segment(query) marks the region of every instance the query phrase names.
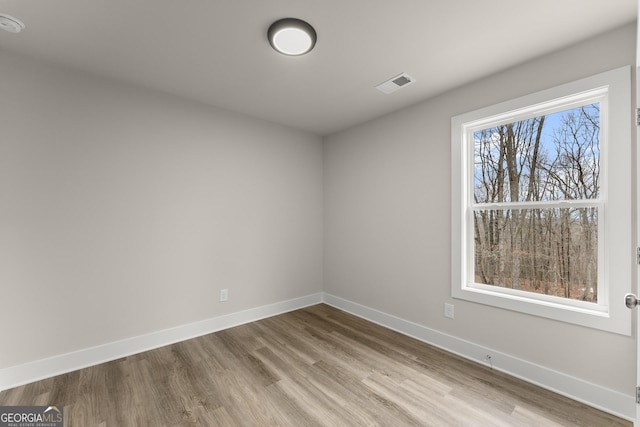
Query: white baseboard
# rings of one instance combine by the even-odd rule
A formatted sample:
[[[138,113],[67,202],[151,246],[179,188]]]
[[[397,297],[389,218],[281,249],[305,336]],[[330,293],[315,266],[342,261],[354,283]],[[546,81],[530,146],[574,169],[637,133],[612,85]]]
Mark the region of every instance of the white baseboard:
[[[323,293],[323,302],[334,307],[419,340],[430,344],[465,358],[486,365],[484,356],[491,353],[493,368],[508,374],[614,415],[631,421],[635,420],[636,410],[635,396],[626,395],[536,364],[443,333],[374,309],[329,294]]]
[[[7,368],[0,369],[0,391],[87,367],[114,360],[160,347],[200,336],[301,308],[322,302],[322,292],[294,299],[254,308],[185,325],[123,340],[31,362]]]
[[[535,364],[437,331],[377,310],[325,293],[318,293],[303,297],[250,309],[148,334],[2,369],[0,369],[0,391],[87,367],[139,353],[236,326],[323,302],[337,308],[479,363],[485,364],[484,355],[491,354],[494,368],[511,375],[628,420],[634,421],[636,407],[635,398]]]

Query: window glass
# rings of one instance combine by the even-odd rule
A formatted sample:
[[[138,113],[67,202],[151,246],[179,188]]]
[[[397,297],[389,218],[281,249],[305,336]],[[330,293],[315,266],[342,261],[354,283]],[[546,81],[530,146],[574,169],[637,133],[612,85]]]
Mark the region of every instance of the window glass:
[[[600,103],[590,103],[550,114],[484,128],[473,132],[474,156],[474,192],[473,197],[474,235],[474,281],[478,283],[597,303],[598,295],[597,273],[598,267],[598,206],[567,208],[532,208],[542,202],[565,200],[590,202],[600,196]],[[532,209],[508,209],[510,202],[529,202]],[[502,204],[492,209],[491,204]]]
[[[474,281],[478,283],[542,294],[597,303],[598,295],[598,228],[598,208],[555,208],[551,209],[489,210],[474,210]]]
[[[600,103],[594,103],[559,112],[482,129],[474,132],[474,159],[475,169],[474,202],[479,203],[580,199],[595,199],[599,197],[600,155]]]

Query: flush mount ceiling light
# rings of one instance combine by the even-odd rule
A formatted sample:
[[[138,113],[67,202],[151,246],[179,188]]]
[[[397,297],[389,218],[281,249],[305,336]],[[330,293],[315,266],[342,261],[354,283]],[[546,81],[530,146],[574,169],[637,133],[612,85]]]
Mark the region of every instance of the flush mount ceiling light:
[[[20,20],[9,15],[4,14],[0,14],[0,28],[6,31],[13,33],[19,33],[25,28],[25,24]]]
[[[317,35],[313,27],[305,21],[294,18],[284,18],[273,23],[268,30],[268,41],[275,50],[285,55],[297,56],[305,54],[312,50],[315,45],[317,39]]]

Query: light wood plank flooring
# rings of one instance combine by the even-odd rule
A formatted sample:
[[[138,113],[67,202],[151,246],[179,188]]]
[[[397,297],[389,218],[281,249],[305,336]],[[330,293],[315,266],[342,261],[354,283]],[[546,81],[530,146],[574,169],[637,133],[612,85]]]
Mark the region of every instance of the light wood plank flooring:
[[[296,426],[537,426],[632,426],[628,422],[488,368],[468,361],[361,319],[321,304],[34,383],[0,393],[0,405],[65,405],[65,426]]]

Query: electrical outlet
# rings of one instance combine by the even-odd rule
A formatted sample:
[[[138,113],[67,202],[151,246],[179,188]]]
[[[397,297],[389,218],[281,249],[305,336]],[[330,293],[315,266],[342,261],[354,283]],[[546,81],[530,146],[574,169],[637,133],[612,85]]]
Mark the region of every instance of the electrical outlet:
[[[445,303],[444,306],[444,315],[445,317],[453,319],[454,317],[454,306],[453,304]]]
[[[228,289],[224,289],[220,290],[220,302],[226,302],[228,299]]]

